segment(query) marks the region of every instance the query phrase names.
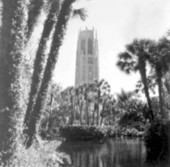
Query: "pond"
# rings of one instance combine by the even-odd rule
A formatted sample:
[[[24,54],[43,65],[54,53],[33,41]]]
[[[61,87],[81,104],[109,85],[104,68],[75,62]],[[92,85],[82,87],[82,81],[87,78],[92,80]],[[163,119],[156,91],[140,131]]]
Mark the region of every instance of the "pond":
[[[166,164],[157,165],[155,164],[149,164],[145,162],[146,150],[144,144],[144,142],[138,139],[125,139],[121,140],[115,139],[109,139],[104,142],[105,143],[89,142],[67,142],[62,144],[60,148],[60,151],[64,152],[70,155],[71,163],[71,164],[66,166],[75,167],[167,167],[170,165]]]

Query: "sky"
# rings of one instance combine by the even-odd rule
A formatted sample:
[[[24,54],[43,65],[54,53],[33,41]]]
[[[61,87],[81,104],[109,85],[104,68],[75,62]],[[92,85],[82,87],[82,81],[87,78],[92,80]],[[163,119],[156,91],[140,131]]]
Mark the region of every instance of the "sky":
[[[85,29],[86,27],[90,29],[94,27],[97,31],[99,47],[99,78],[108,81],[111,86],[112,93],[119,93],[123,89],[127,91],[134,90],[136,83],[140,78],[139,74],[127,75],[120,71],[116,65],[117,59],[118,61],[117,55],[125,50],[125,45],[131,43],[135,38],[140,39],[144,38],[155,39],[155,40],[165,35],[170,28],[170,0],[103,0],[79,0],[79,3],[75,4],[74,8],[83,7],[86,9],[88,16],[84,22],[79,19],[71,19],[67,28],[67,32],[66,32],[62,47],[60,49],[59,57],[54,74],[53,78],[55,82],[60,84],[64,89],[68,86],[73,86],[75,82],[75,73],[76,53],[78,33],[80,29]]]

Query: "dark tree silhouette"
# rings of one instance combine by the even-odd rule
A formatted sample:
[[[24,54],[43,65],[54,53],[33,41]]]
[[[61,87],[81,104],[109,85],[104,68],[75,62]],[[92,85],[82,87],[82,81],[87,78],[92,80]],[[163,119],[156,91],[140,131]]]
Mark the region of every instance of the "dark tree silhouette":
[[[152,121],[154,118],[152,107],[151,100],[147,83],[146,67],[146,63],[148,55],[148,49],[152,42],[149,40],[134,40],[132,43],[126,46],[126,51],[122,53],[119,54],[119,59],[117,63],[117,66],[123,71],[128,74],[132,73],[130,72],[135,72],[139,71],[141,78],[141,80],[144,86],[144,90],[148,105],[150,113],[150,120]]]

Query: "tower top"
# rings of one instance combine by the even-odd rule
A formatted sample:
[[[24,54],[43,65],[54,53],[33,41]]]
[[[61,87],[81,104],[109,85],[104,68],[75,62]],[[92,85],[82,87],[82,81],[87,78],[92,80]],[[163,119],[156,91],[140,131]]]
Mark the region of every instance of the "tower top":
[[[93,39],[97,39],[97,31],[94,27],[90,29],[86,27],[87,28],[81,29],[79,31],[79,38],[83,37],[87,37],[91,36]]]

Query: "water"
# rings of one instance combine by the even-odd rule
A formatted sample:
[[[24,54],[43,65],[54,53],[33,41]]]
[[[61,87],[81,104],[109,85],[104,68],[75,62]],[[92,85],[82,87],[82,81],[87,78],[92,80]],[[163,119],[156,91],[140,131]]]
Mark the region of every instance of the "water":
[[[61,145],[60,150],[70,155],[71,160],[71,164],[66,166],[73,167],[163,167],[167,167],[170,165],[160,164],[162,165],[154,164],[149,164],[145,162],[146,150],[144,144],[144,142],[139,140],[127,140],[123,139],[123,140],[108,139],[102,144],[95,142],[73,142],[65,143]]]

